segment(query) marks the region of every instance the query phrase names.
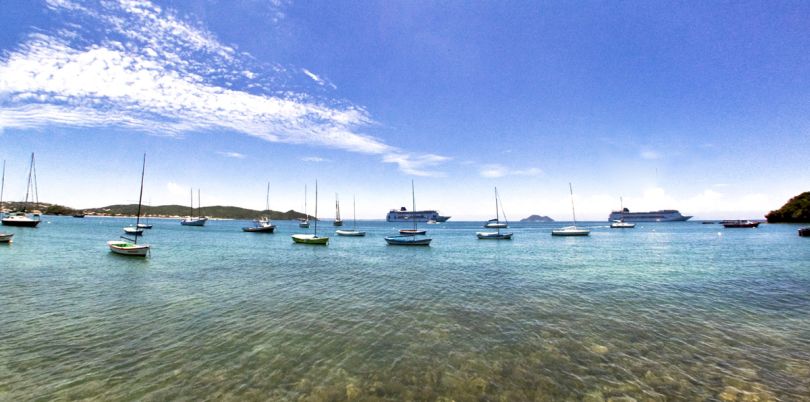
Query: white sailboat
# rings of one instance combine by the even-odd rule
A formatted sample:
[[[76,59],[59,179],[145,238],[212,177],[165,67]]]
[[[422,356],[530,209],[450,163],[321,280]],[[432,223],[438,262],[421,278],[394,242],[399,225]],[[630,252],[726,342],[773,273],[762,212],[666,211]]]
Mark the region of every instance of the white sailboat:
[[[304,211],[305,217],[303,218],[299,218],[299,227],[302,228],[310,228],[309,217],[307,210],[307,187],[305,184],[305,196]]]
[[[2,204],[4,190],[5,170],[6,161],[4,160],[3,162],[2,179],[0,179],[0,219],[2,219],[4,211],[3,206],[3,202]],[[0,232],[0,243],[10,243],[14,234],[10,233]]]
[[[190,215],[181,221],[181,225],[188,226],[195,226],[200,227],[205,225],[209,218],[202,216],[201,210],[200,191],[198,188],[198,208],[197,210],[198,216],[196,217],[193,216],[193,188],[190,191],[191,204],[190,209]]]
[[[576,225],[576,220],[574,204],[572,186],[569,182],[569,188],[571,199],[572,208],[573,226],[570,226],[552,230],[552,236],[589,236],[591,230],[578,228]]]
[[[353,196],[353,230],[346,230],[340,229],[335,232],[341,236],[362,237],[366,235],[366,231],[358,231],[356,223],[356,201]]]
[[[137,224],[136,227],[142,229],[152,229],[153,225],[149,223],[149,212],[145,211],[144,212],[146,222]],[[147,209],[151,209],[151,201],[147,203]]]
[[[411,234],[407,234],[396,236],[389,236],[384,238],[388,245],[411,246],[429,246],[432,240],[431,238],[421,238],[420,235],[424,235],[426,232],[418,230],[417,225],[418,219],[412,219],[413,223],[413,228],[406,231]],[[417,212],[415,205],[415,197],[414,184],[412,179],[412,210]],[[401,234],[405,230],[400,230]]]
[[[495,232],[477,232],[476,234],[478,239],[491,240],[511,240],[514,233],[501,233],[501,229],[509,226],[504,212],[504,222],[500,222],[500,209],[503,207],[499,207],[499,197],[497,187],[495,187],[495,196],[496,218],[485,225],[486,228],[494,228],[498,230]]]
[[[340,211],[338,194],[336,193],[336,216],[334,221],[333,222],[333,226],[343,226],[343,222],[340,215]]]
[[[270,211],[269,204],[269,193],[270,185],[268,181],[267,185],[266,202],[266,206],[265,210],[269,214],[264,216],[259,217],[253,221],[254,225],[250,227],[243,227],[242,230],[246,232],[261,233],[273,233],[276,227],[271,221],[269,215]]]
[[[315,196],[315,213],[314,220],[315,218],[314,230],[314,234],[295,234],[291,236],[294,242],[302,244],[322,245],[326,245],[329,241],[329,237],[321,237],[317,236],[318,214],[318,185],[316,179]]]
[[[35,227],[41,222],[39,212],[35,211],[29,216],[27,212],[29,207],[29,195],[36,198],[38,201],[38,192],[36,183],[35,168],[35,157],[32,152],[27,183],[25,199],[23,209],[20,211],[14,211],[2,217],[2,225],[24,227]]]
[[[635,223],[631,223],[627,222],[624,221],[624,218],[622,218],[618,220],[614,220],[610,225],[611,228],[633,228],[636,226]],[[620,211],[624,210],[622,197],[620,197]]]
[[[119,240],[113,240],[106,242],[111,252],[122,255],[141,257],[146,257],[150,251],[150,246],[147,244],[138,244],[138,237],[140,233],[134,232],[134,238],[130,239],[122,236]],[[138,209],[138,213],[136,219],[136,228],[140,221],[140,217],[142,201],[143,187],[145,168],[145,164],[146,154],[144,154],[142,168],[142,172],[139,196]]]

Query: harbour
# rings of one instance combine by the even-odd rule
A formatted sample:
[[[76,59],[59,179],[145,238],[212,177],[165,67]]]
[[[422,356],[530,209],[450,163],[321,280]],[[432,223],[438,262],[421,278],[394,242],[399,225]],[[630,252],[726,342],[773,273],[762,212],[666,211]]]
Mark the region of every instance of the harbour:
[[[288,235],[300,231],[296,221],[276,221],[276,233],[260,237],[240,230],[249,221],[210,221],[203,230],[181,226],[174,220],[157,220],[143,238],[152,244],[152,258],[138,260],[109,253],[103,242],[130,220],[114,218],[80,219],[46,216],[38,229],[13,228],[15,243],[0,246],[3,270],[0,285],[3,372],[0,389],[4,399],[193,399],[292,400],[571,399],[631,397],[637,399],[804,399],[810,386],[810,342],[805,335],[810,323],[810,273],[806,266],[810,252],[792,224],[762,225],[757,229],[727,231],[697,222],[641,223],[632,231],[612,231],[606,222],[577,222],[592,231],[587,238],[561,238],[548,235],[562,223],[509,223],[515,238],[508,242],[480,242],[475,236],[481,222],[450,222],[430,227],[431,248],[390,248],[382,240],[402,225],[380,221],[357,223],[368,234],[363,238],[334,237],[326,248],[292,244]]]

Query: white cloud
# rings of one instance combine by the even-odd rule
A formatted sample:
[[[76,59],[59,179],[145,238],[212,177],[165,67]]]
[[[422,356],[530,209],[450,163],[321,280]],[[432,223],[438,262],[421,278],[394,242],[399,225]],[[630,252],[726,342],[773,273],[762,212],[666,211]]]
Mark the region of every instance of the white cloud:
[[[659,153],[655,151],[651,150],[642,150],[640,154],[640,157],[647,160],[654,160],[661,159],[662,155]]]
[[[302,161],[309,162],[313,162],[317,163],[322,162],[329,162],[330,160],[328,159],[316,156],[307,156],[309,157],[305,157],[301,158]]]
[[[479,171],[480,176],[486,178],[500,178],[508,175],[517,176],[538,176],[543,174],[542,170],[538,168],[514,169],[516,170],[511,169],[499,164],[485,164]]]
[[[155,135],[178,136],[193,132],[219,130],[237,132],[274,142],[311,145],[380,156],[383,162],[396,163],[403,172],[410,174],[438,174],[424,169],[436,166],[449,158],[431,154],[416,155],[385,143],[379,139],[359,131],[375,122],[363,108],[331,100],[316,100],[307,94],[285,91],[276,84],[273,75],[284,74],[284,68],[256,64],[250,56],[219,42],[214,35],[147,1],[124,0],[77,3],[67,0],[48,0],[47,6],[64,15],[65,28],[31,35],[15,49],[0,55],[0,127],[38,128],[56,125],[87,127],[123,127]],[[303,72],[319,85],[333,85],[305,68]],[[87,23],[88,17],[97,23]],[[251,88],[250,92],[236,88]]]
[[[178,185],[177,183],[173,182],[168,182],[166,186],[167,189],[169,193],[175,196],[184,196],[188,194],[187,192],[188,188],[185,186]]]
[[[244,159],[246,156],[240,153],[236,152],[223,152],[219,151],[221,152],[217,152],[217,154],[227,157],[231,158],[240,159]]]

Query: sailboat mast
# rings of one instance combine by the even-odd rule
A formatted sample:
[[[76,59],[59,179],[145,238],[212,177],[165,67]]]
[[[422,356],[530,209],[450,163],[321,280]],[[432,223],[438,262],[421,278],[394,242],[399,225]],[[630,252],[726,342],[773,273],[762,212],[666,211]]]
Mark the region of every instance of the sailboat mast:
[[[34,153],[32,153],[31,158],[27,183],[25,199],[23,208],[23,212],[27,212],[29,194],[31,187],[32,174],[34,157]]]
[[[190,208],[189,219],[192,219],[193,217],[193,188],[190,188]]]
[[[270,184],[268,181],[267,185],[266,200],[266,209],[268,212],[268,216],[269,214],[269,196]]]
[[[575,212],[573,195],[572,186],[570,182],[569,183],[569,189],[571,198],[572,210],[573,221],[575,228],[576,226],[576,219]]]
[[[415,197],[414,182],[412,179],[412,209],[414,218],[413,222],[414,228],[414,232],[417,228],[417,220],[415,213],[416,213],[415,202]]]
[[[353,196],[353,229],[356,230],[356,198],[357,197]],[[0,199],[1,200],[2,200],[1,196]]]
[[[498,196],[497,187],[495,187],[494,192],[495,192],[496,210],[496,223],[498,224],[496,230],[497,228],[497,233],[500,235],[499,207],[498,200]]]
[[[5,173],[6,162],[4,159],[3,163],[2,178],[0,181],[0,214],[2,214],[3,206],[2,208],[3,203],[2,202],[4,189]]]
[[[317,237],[317,233],[318,215],[318,184],[316,179],[315,193],[316,197],[315,204],[315,217],[314,236]]]
[[[336,221],[340,221],[340,217],[339,202],[339,196],[337,192],[336,195]]]
[[[145,169],[145,161],[146,155],[144,152],[142,167],[142,173],[140,186],[139,199],[136,221],[135,230],[136,228],[134,243],[137,244],[138,233],[137,231],[139,228],[139,221],[141,213],[142,198],[143,192],[143,188]]]
[[[201,203],[200,190],[198,187],[198,218],[202,217],[201,208]]]
[[[37,181],[36,166],[34,156],[32,152],[32,170],[33,180],[32,197],[32,201],[34,201],[35,209],[39,209],[38,186]]]
[[[307,211],[307,186],[305,183],[305,206],[304,210],[305,214],[305,221],[308,222],[308,218],[309,218]]]

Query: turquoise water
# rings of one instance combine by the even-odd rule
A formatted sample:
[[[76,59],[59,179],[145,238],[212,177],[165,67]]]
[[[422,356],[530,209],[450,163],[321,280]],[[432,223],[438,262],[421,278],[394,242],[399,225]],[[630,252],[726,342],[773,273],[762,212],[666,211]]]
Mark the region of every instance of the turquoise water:
[[[277,234],[242,233],[239,228],[247,222],[213,221],[203,228],[183,227],[177,221],[157,220],[144,238],[153,246],[151,259],[136,259],[109,254],[105,242],[116,238],[128,219],[47,217],[38,229],[1,228],[16,233],[15,243],[0,247],[0,400],[61,399],[405,400],[594,400],[626,396],[642,400],[810,400],[810,239],[797,237],[795,225],[763,225],[756,229],[731,229],[697,223],[639,224],[636,229],[616,230],[594,222],[590,238],[554,238],[549,230],[562,224],[513,224],[514,241],[481,241],[474,238],[481,224],[456,222],[425,226],[434,240],[430,248],[386,247],[383,236],[393,233],[396,224],[377,222],[360,224],[369,234],[364,238],[333,237],[326,247],[293,244],[289,235],[300,231],[293,222],[278,222]]]

